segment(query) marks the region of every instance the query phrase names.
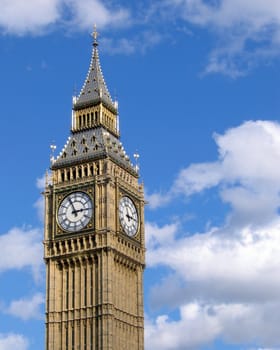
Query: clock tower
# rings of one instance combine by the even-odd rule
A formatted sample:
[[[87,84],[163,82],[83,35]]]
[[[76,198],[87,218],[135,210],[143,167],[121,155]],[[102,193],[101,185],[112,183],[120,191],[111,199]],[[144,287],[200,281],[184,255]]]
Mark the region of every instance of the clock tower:
[[[71,131],[66,143],[59,155],[51,160],[51,179],[47,182],[45,190],[45,222],[44,255],[46,266],[46,350],[144,350],[143,283],[143,276],[145,247],[144,242],[144,194],[143,187],[139,182],[138,168],[132,164],[120,140],[117,103],[112,101],[100,67],[96,30],[93,36],[93,48],[89,70],[80,94],[73,98],[72,123]]]

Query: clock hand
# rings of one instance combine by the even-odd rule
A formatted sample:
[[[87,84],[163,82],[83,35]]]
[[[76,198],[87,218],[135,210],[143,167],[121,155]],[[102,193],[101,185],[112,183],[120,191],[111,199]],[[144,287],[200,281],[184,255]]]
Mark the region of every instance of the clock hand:
[[[73,203],[70,197],[69,196],[69,201],[72,207],[72,210],[73,208],[72,214],[76,214],[74,215],[77,216],[77,213]]]
[[[73,209],[72,214],[78,214],[76,213],[81,212],[85,210],[85,208],[80,208],[82,209],[74,210]]]
[[[133,217],[131,216],[131,212],[132,213],[130,208],[127,206],[126,207],[126,217],[129,219],[133,219]]]
[[[132,220],[136,222],[136,219],[133,217],[127,214],[126,213],[126,217],[127,217],[129,221]]]

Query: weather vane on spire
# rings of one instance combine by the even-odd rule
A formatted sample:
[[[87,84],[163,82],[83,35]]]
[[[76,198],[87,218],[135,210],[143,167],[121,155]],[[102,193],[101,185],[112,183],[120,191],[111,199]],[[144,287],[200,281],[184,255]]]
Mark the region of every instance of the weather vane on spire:
[[[98,45],[98,43],[97,39],[99,35],[98,31],[97,33],[97,27],[95,23],[94,26],[94,30],[92,34],[92,36],[94,40],[93,44],[96,46]]]

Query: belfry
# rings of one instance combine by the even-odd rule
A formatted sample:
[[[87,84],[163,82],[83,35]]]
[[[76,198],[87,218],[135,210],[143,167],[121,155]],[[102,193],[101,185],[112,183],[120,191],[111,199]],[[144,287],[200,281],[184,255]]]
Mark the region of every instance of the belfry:
[[[80,94],[73,98],[72,119],[72,126],[69,138],[59,155],[51,160],[51,176],[45,187],[45,218],[44,257],[46,265],[46,350],[144,350],[143,275],[145,260],[144,221],[144,188],[139,182],[138,167],[132,164],[120,140],[117,103],[113,102],[105,82],[100,65],[96,29],[93,35],[93,48],[89,70]]]

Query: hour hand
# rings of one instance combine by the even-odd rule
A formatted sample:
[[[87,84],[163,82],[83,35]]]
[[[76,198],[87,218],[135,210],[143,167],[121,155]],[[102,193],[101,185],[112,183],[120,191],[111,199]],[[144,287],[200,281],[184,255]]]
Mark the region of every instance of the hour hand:
[[[71,204],[73,211],[72,209],[72,214],[76,214],[74,215],[77,216],[77,212],[71,199],[72,198],[69,198],[70,206]]]
[[[76,214],[85,210],[84,208],[80,208],[82,209],[74,210],[71,212],[74,214]]]
[[[128,214],[126,214],[126,216],[130,222],[130,220],[136,221],[134,217]]]

